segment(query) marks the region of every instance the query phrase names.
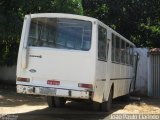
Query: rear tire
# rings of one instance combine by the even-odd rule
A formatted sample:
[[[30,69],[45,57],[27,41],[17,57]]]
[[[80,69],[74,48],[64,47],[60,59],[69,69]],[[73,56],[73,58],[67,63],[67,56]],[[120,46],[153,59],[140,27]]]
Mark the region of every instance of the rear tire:
[[[52,96],[47,96],[47,103],[49,108],[50,108],[54,107],[54,103],[53,98]]]
[[[52,108],[53,107],[57,108],[64,107],[64,106],[66,102],[66,100],[64,98],[60,97],[47,96],[47,102],[49,107]]]
[[[60,97],[54,97],[54,104],[56,108],[64,107],[64,106],[66,102],[66,100],[64,98]]]
[[[109,112],[111,110],[112,106],[113,92],[113,90],[111,88],[109,95],[108,101],[106,101],[102,103],[101,104],[101,110],[104,112]]]
[[[100,111],[101,107],[101,103],[100,103],[93,101],[92,102],[92,107],[94,111]]]
[[[121,101],[128,102],[130,101],[130,94],[128,94],[126,95],[120,96],[119,98]]]

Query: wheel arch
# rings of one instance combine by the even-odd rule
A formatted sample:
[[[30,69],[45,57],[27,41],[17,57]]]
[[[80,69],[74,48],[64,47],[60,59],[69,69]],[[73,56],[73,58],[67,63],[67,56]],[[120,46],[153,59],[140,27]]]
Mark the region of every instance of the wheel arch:
[[[105,101],[108,101],[108,98],[109,98],[109,94],[111,92],[112,89],[112,93],[113,95],[112,96],[114,96],[114,83],[111,83],[110,87],[108,89],[106,89],[106,91],[105,90],[103,95],[103,101],[105,102]],[[109,91],[109,92],[108,91]],[[108,93],[107,93],[108,92]]]

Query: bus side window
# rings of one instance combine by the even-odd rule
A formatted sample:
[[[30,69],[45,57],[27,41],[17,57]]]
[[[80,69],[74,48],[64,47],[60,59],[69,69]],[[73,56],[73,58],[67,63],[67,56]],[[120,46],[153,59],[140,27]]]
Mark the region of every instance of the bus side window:
[[[130,65],[133,65],[133,46],[131,46],[130,49]]]
[[[117,35],[116,37],[116,46],[115,55],[115,59],[117,63],[120,63],[120,39]]]
[[[126,55],[125,52],[126,54],[125,49],[126,49],[125,46],[125,42],[122,38],[121,40],[121,63],[124,64],[125,64]]]
[[[112,55],[111,53],[112,57],[111,55],[112,61],[113,62],[115,62],[115,36],[112,32]]]
[[[130,46],[127,42],[126,44],[126,64],[129,65],[130,63]]]
[[[103,60],[106,61],[107,57],[106,53],[107,47],[107,30],[104,28],[100,26],[98,28],[98,58],[99,60]]]

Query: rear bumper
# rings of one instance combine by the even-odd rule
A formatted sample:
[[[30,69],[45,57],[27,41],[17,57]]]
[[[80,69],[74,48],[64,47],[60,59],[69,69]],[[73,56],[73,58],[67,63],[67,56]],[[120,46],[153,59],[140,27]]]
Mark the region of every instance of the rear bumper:
[[[75,98],[86,99],[90,99],[90,92],[88,91],[79,91],[75,90],[63,89],[48,87],[41,87],[31,86],[21,85],[17,85],[17,93],[30,94],[38,95],[53,96],[65,97],[70,98]]]

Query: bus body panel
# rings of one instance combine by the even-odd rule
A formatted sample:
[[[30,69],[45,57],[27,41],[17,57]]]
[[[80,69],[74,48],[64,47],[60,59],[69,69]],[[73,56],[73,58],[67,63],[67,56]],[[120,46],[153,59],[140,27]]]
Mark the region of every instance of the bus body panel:
[[[134,46],[134,44],[129,41],[119,34],[101,22],[93,18],[76,15],[52,13],[37,14],[26,15],[24,21],[19,51],[17,65],[17,92],[21,93],[32,94],[36,94],[52,96],[57,96],[69,98],[89,99],[101,103],[107,101],[110,93],[111,87],[113,87],[113,98],[124,95],[129,93],[130,84],[134,76],[133,72],[133,66],[129,66],[115,63],[111,61],[112,51],[112,38],[111,34],[113,33],[123,39],[131,45]],[[91,47],[88,51],[60,49],[43,47],[38,47],[28,46],[27,43],[31,20],[33,18],[46,18],[60,18],[75,19],[84,21],[88,21],[92,22],[92,26]],[[104,27],[107,31],[108,50],[106,55],[108,60],[104,61],[99,60],[98,55],[98,26]],[[90,85],[92,85],[92,89],[84,88],[79,86],[79,83]],[[18,78],[29,78],[30,82],[18,81]],[[46,89],[47,93],[39,92],[44,89]],[[53,81],[60,82],[59,84],[52,84]],[[48,91],[53,91],[52,94]]]
[[[97,57],[96,64],[96,80],[95,85],[96,87],[94,91],[95,94],[94,95],[93,100],[98,102],[101,103],[108,100],[109,95],[112,85],[113,87],[113,98],[114,98],[128,94],[129,94],[130,90],[130,85],[132,84],[134,76],[134,71],[133,66],[120,64],[121,63],[116,63],[112,62],[111,58],[112,54],[112,33],[117,34],[115,35],[119,36],[129,43],[134,46],[134,45],[122,36],[114,31],[110,28],[99,21],[98,22],[98,26],[103,26],[107,31],[107,39],[109,43],[108,54],[107,52],[108,57],[107,61],[99,61]],[[97,41],[98,41],[98,37],[97,36]],[[97,47],[97,51],[98,53],[98,49]],[[98,46],[98,42],[97,43]]]
[[[93,100],[100,103],[105,102],[103,101],[108,100],[109,91],[108,93],[109,89],[110,91],[111,82],[109,81],[110,77],[110,73],[109,69],[110,69],[109,67],[110,59],[109,55],[111,54],[109,54],[110,50],[110,42],[111,41],[107,40],[109,45],[106,47],[109,47],[105,50],[107,51],[107,49],[108,49],[108,53],[106,53],[106,57],[107,57],[106,61],[104,60],[99,60],[98,55],[98,29],[97,30],[96,34],[97,36],[96,46],[97,48],[96,47],[97,52],[96,50],[97,55],[96,62],[95,66],[96,66],[95,82],[95,86]],[[99,25],[104,27],[104,23],[103,25],[99,20],[97,23],[97,29]],[[107,26],[105,26],[105,28],[107,31],[107,39],[109,38],[110,34],[107,29]]]
[[[17,88],[17,92],[22,93],[27,92],[22,90],[24,89],[22,88],[27,89],[35,90],[39,91],[39,87],[50,88],[55,88],[57,92],[56,96],[59,96],[75,98],[90,99],[90,92],[93,91],[95,79],[95,68],[94,64],[95,64],[96,53],[95,44],[96,38],[94,33],[96,30],[96,19],[76,15],[56,14],[50,14],[46,13],[48,14],[38,14],[26,15],[24,19],[24,23],[22,32],[20,45],[19,50],[17,65],[17,82],[16,80]],[[87,21],[94,23],[92,26],[92,37],[91,35],[92,41],[91,48],[87,51],[75,50],[69,49],[71,50],[42,47],[31,47],[27,45],[28,40],[28,36],[30,27],[29,28],[31,19],[34,18],[48,17],[53,18],[62,18],[75,19]],[[58,81],[61,83],[58,85],[53,85],[47,82],[50,81]],[[79,84],[91,85],[92,89],[88,88],[80,87]],[[30,82],[18,81],[19,78],[26,78],[30,80]],[[33,91],[29,93],[36,94],[41,94],[35,92],[37,91]],[[64,96],[60,94],[65,93]],[[71,96],[70,95],[71,92]]]
[[[46,78],[46,80],[57,80],[62,81],[67,81],[83,83],[93,84],[94,80],[94,72],[93,63],[92,59],[94,59],[92,55],[92,54],[84,52],[79,51],[75,51],[69,50],[70,51],[63,50],[59,50],[43,48],[30,48],[28,51],[28,60],[27,64],[28,64],[26,69],[22,69],[18,75],[19,76],[31,77],[33,83],[38,84],[34,81],[40,78]],[[36,72],[32,72],[33,69]],[[42,57],[37,57],[37,56],[41,56]],[[61,86],[60,86],[58,87],[63,87]],[[46,82],[47,85],[47,81]]]

